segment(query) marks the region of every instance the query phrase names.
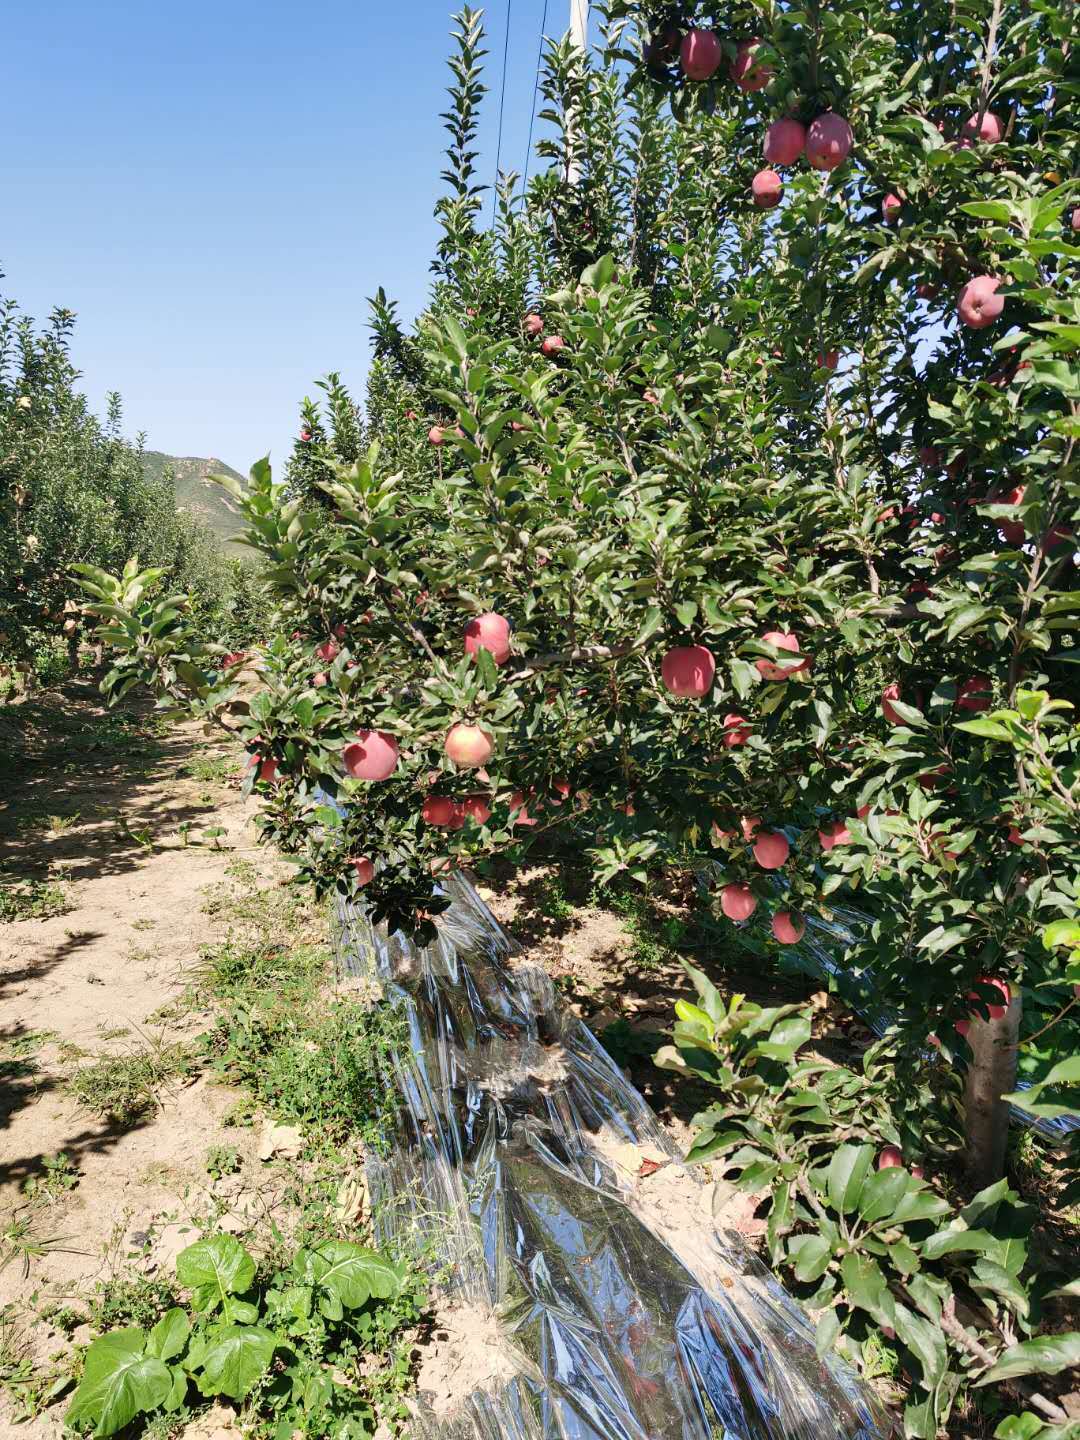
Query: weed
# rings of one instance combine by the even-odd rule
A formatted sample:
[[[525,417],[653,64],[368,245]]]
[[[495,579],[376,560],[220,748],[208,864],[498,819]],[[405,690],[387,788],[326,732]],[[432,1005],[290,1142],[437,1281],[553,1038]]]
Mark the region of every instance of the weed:
[[[36,1361],[30,1334],[12,1305],[0,1307],[0,1389],[7,1394],[15,1412],[16,1423],[34,1419],[70,1385],[71,1375],[67,1370],[54,1365],[44,1368]]]
[[[133,1277],[117,1277],[100,1283],[90,1303],[89,1323],[98,1331],[134,1325],[149,1329],[170,1309],[178,1303],[176,1291],[172,1282],[163,1276],[137,1275]]]
[[[214,1180],[236,1173],[241,1167],[241,1158],[238,1150],[234,1147],[220,1145],[209,1148],[206,1156],[205,1167],[207,1172]]]
[[[5,879],[0,881],[0,922],[8,922],[30,919],[48,919],[66,913],[71,908],[66,888],[62,883],[37,880],[29,880],[20,883]]]
[[[35,1217],[30,1212],[22,1215],[13,1210],[5,1227],[0,1233],[0,1273],[15,1260],[20,1264],[23,1278],[27,1278],[33,1260],[42,1258],[51,1251],[65,1250],[64,1242],[69,1236],[45,1236],[40,1231]]]
[[[55,1203],[78,1185],[80,1176],[70,1156],[61,1152],[54,1156],[47,1156],[42,1159],[43,1174],[29,1177],[23,1184],[23,1191],[30,1199],[49,1204]]]
[[[51,815],[47,817],[47,824],[48,834],[53,837],[58,837],[74,827],[80,820],[80,812],[74,812],[73,814],[64,816],[58,815]]]
[[[91,1064],[80,1067],[67,1081],[67,1087],[79,1104],[122,1125],[128,1125],[155,1112],[158,1107],[160,1092],[171,1083],[191,1076],[196,1071],[195,1059],[190,1050],[182,1044],[155,1040],[143,1049],[126,1054],[101,1056]]]
[[[132,928],[141,932],[150,930],[154,928],[156,924],[154,920],[147,918],[141,918],[132,922]]]
[[[186,761],[181,767],[180,773],[195,780],[206,783],[222,783],[229,779],[236,768],[237,762],[233,757],[220,753],[211,752],[206,754],[198,754]]]

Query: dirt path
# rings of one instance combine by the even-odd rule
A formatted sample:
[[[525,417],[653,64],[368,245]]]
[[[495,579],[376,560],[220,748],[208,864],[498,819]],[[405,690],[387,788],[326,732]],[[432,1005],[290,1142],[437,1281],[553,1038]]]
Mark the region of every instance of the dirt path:
[[[144,716],[120,720],[104,711],[88,685],[3,711],[0,742],[12,741],[12,761],[0,776],[0,878],[11,906],[37,913],[0,924],[0,1304],[15,1315],[32,1299],[36,1315],[62,1309],[134,1256],[150,1274],[194,1238],[186,1219],[208,1199],[207,1153],[215,1146],[254,1149],[254,1132],[225,1129],[222,1121],[236,1095],[210,1083],[186,1057],[206,1018],[178,1003],[199,963],[200,947],[221,938],[227,921],[215,897],[243,867],[272,884],[276,861],[254,843],[254,803],[241,797],[235,778],[243,756],[236,747],[210,742],[194,724],[181,725],[158,738]],[[38,1362],[62,1336],[38,1320],[33,1327]],[[55,1433],[54,1423],[43,1418],[17,1428],[18,1435]],[[139,1062],[113,1071],[99,1064],[102,1056]],[[5,1398],[0,1396],[0,1434],[5,1433]]]

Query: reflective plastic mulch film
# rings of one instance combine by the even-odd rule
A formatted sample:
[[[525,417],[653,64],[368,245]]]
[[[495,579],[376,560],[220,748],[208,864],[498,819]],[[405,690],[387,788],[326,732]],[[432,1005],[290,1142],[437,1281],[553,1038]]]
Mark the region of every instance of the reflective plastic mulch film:
[[[458,1300],[496,1317],[511,1363],[449,1409],[423,1408],[409,1433],[434,1440],[494,1440],[502,1436],[579,1440],[865,1440],[892,1435],[889,1420],[845,1366],[817,1359],[809,1320],[735,1233],[716,1228],[709,1189],[684,1168],[651,1111],[584,1025],[563,1005],[544,972],[515,962],[514,948],[467,880],[456,875],[447,883],[453,906],[440,918],[438,942],[424,949],[372,927],[360,909],[344,905],[339,919],[339,964],[349,974],[379,978],[386,996],[405,1005],[411,1043],[392,1059],[400,1099],[396,1135],[384,1158],[368,1162],[379,1243],[425,1244]]]

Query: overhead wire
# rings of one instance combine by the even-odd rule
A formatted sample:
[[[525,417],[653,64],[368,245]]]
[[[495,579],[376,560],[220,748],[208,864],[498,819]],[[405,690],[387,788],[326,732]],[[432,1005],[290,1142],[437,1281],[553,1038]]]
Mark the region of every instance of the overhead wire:
[[[543,56],[543,48],[547,22],[548,10],[548,0],[544,0],[540,29],[540,35],[537,55],[536,68],[525,161],[523,169],[523,180],[522,187],[523,195],[527,190],[529,168],[532,152],[533,133]]]
[[[503,58],[499,108],[495,170],[495,179],[493,187],[493,225],[497,215],[499,173],[503,132],[507,75],[512,0],[507,0]]]

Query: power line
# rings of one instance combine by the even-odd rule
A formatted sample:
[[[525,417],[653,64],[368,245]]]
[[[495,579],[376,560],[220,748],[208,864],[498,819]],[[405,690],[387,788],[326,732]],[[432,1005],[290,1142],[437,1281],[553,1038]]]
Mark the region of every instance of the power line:
[[[532,149],[533,133],[543,54],[543,46],[546,29],[548,10],[548,0],[544,0],[543,11],[540,29],[540,36],[537,56],[535,80],[525,162],[523,169],[523,196],[527,188]]]
[[[499,108],[495,173],[495,182],[493,188],[493,225],[497,214],[499,169],[501,160],[501,148],[503,132],[509,39],[510,32],[512,0],[507,0],[506,19]]]

